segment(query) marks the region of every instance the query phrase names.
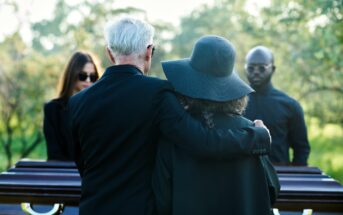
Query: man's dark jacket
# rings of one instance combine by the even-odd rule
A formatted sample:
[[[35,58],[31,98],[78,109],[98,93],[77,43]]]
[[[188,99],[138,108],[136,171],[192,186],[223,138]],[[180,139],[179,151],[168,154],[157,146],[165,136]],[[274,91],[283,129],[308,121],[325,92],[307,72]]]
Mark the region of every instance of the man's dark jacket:
[[[307,131],[304,119],[304,115],[300,104],[295,100],[284,93],[274,88],[270,82],[259,89],[256,89],[256,93],[249,94],[249,102],[244,116],[252,120],[257,119],[261,119],[270,131],[272,138],[272,150],[269,156],[271,161],[276,164],[283,165],[287,165],[291,164],[298,165],[307,165],[307,161],[310,153],[310,147],[307,136]],[[292,163],[290,160],[289,149],[293,148],[293,156]]]
[[[160,133],[177,143],[196,157],[224,159],[238,153],[245,154],[264,154],[269,152],[269,137],[265,129],[252,127],[234,130],[221,130],[209,131],[202,126],[200,122],[193,120],[183,109],[176,98],[168,82],[155,78],[144,76],[136,67],[129,65],[120,65],[107,68],[102,78],[89,88],[80,92],[71,98],[69,102],[69,116],[76,161],[82,180],[82,191],[80,205],[80,214],[109,214],[124,215],[154,214],[154,200],[151,185],[151,178],[155,160],[155,153],[157,141]]]

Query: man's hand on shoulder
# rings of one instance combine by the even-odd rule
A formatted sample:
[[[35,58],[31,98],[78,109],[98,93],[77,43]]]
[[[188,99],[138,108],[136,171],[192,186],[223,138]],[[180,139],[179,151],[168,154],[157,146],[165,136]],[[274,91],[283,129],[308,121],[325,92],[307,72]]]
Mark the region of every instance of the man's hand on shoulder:
[[[268,155],[271,149],[271,136],[269,131],[267,127],[264,125],[262,120],[255,120],[254,123],[254,127],[256,131],[258,133],[257,137],[253,143],[251,150],[252,155]]]
[[[265,126],[262,120],[257,120],[259,119],[255,120],[254,119],[254,123],[255,127],[261,127],[267,130],[269,136],[270,142],[271,145],[272,141],[272,140],[269,129]]]

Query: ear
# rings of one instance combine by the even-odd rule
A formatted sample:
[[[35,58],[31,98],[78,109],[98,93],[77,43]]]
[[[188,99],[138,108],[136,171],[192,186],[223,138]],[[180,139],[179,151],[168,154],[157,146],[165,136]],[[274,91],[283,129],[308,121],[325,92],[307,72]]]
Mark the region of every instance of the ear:
[[[146,61],[150,61],[152,56],[152,46],[148,48],[147,47],[145,54],[145,59]]]
[[[276,70],[276,66],[274,64],[272,67],[272,73],[275,73]]]
[[[115,64],[115,59],[112,53],[108,47],[106,47],[106,50],[109,57],[112,63]]]

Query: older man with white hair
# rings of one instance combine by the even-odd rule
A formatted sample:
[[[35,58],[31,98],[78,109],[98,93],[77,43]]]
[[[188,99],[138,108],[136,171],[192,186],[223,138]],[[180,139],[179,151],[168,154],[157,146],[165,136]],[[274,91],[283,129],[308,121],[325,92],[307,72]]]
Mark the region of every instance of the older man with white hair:
[[[71,98],[69,102],[70,125],[75,153],[75,157],[82,181],[82,189],[80,205],[80,214],[123,214],[127,215],[154,214],[154,200],[151,185],[151,180],[155,159],[155,153],[158,137],[162,133],[197,158],[229,159],[233,156],[240,155],[252,156],[269,153],[270,147],[270,137],[268,131],[260,121],[260,127],[249,127],[232,130],[209,130],[200,123],[187,114],[179,103],[170,84],[166,81],[146,76],[150,68],[154,49],[153,40],[154,30],[152,26],[143,21],[129,17],[125,17],[107,25],[105,32],[109,57],[114,65],[107,68],[100,80],[91,87],[82,91]]]

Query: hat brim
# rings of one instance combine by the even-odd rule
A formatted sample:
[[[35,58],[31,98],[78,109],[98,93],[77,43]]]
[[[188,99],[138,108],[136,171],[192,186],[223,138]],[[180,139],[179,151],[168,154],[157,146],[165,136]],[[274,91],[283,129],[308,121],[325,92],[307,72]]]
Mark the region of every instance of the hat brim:
[[[162,64],[163,70],[168,80],[173,86],[177,92],[186,96],[199,99],[203,99],[222,102],[227,101],[234,100],[242,97],[254,91],[253,89],[242,80],[241,80],[234,70],[229,76],[221,77],[212,76],[198,71],[192,68],[189,57],[181,60],[165,61],[161,62]]]

